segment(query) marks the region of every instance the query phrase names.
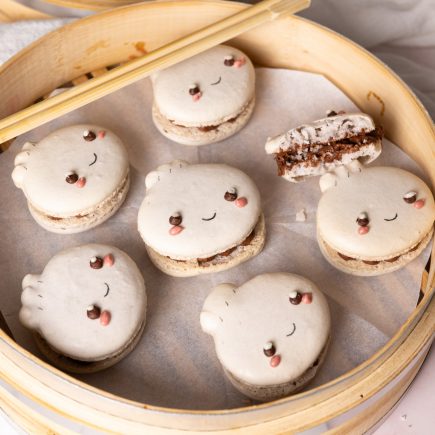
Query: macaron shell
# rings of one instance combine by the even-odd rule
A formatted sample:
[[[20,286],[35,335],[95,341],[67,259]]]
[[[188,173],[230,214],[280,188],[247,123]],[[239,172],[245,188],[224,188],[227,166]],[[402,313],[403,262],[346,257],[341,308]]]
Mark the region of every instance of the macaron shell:
[[[406,252],[424,238],[432,228],[435,216],[435,206],[432,194],[427,185],[416,176],[402,169],[390,167],[373,167],[364,169],[360,172],[350,173],[348,178],[344,177],[337,178],[336,185],[328,189],[320,199],[317,212],[317,224],[319,237],[335,250],[345,255],[359,259],[370,260],[388,259]],[[424,206],[419,209],[404,201],[403,196],[410,191],[416,191],[418,200],[424,199]],[[369,219],[368,230],[365,234],[361,234],[356,220],[361,213],[366,213]]]
[[[168,119],[184,126],[201,126],[216,125],[236,116],[253,99],[255,88],[255,72],[252,63],[240,50],[224,45],[220,45],[210,49],[176,65],[159,72],[152,76],[155,104],[160,112]],[[237,68],[233,66],[226,66],[224,62],[227,56],[231,56],[235,59],[245,59],[245,64]],[[201,92],[201,97],[197,100],[193,99],[188,89],[195,84]]]
[[[221,287],[214,289],[205,301],[201,315],[201,324],[214,338],[217,356],[225,369],[238,379],[251,385],[266,386],[281,384],[297,379],[312,366],[326,345],[330,332],[330,317],[328,305],[325,297],[312,282],[301,276],[285,273],[271,273],[258,276],[220,297]],[[292,304],[289,300],[289,296],[292,291],[298,291],[302,293],[311,293],[312,299],[311,303]],[[275,355],[279,355],[281,361],[274,368],[271,364],[271,358],[265,355],[263,349],[267,342],[273,342],[275,349]]]
[[[261,214],[260,194],[253,181],[243,172],[230,166],[218,164],[196,164],[159,172],[158,181],[148,189],[138,213],[138,229],[146,244],[159,254],[180,260],[186,260],[209,257],[215,255],[239,244],[249,235],[256,225]],[[242,208],[236,206],[236,202],[224,200],[225,192],[236,187],[238,198],[245,197],[248,203]],[[181,213],[183,231],[173,235],[170,230],[169,218],[175,213]]]
[[[41,275],[28,276],[23,284],[22,302],[23,306],[20,312],[20,320],[26,326],[38,332],[52,348],[61,354],[82,361],[97,361],[113,356],[125,348],[145,321],[146,301],[145,285],[142,276],[133,260],[122,251],[112,246],[93,244],[67,249],[57,254],[48,262]],[[102,312],[110,313],[110,322],[104,326],[99,318],[93,319],[88,316],[89,306],[98,306]],[[93,257],[103,258],[111,253],[115,262],[112,266],[104,265],[100,268],[92,268],[90,262]]]
[[[53,132],[30,149],[26,150],[27,159],[19,158],[16,162],[16,168],[14,172],[14,180],[20,181],[20,186],[29,202],[38,210],[49,215],[59,217],[69,217],[91,210],[112,194],[124,180],[128,172],[129,166],[127,152],[120,139],[115,135],[103,127],[85,124],[67,127]],[[67,183],[66,178],[70,172],[75,172],[82,183]],[[96,136],[94,140],[88,141],[83,137],[84,131],[93,131]],[[104,130],[104,136],[97,133]],[[20,170],[25,167],[25,174]]]

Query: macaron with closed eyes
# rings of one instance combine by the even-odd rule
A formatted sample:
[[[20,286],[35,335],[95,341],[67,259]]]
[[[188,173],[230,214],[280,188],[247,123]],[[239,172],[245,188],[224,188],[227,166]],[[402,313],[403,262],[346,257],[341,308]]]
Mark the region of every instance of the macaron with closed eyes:
[[[250,60],[244,53],[237,49],[226,45],[219,45],[168,68],[158,72],[152,76],[154,99],[152,112],[154,124],[163,135],[175,142],[186,145],[202,145],[221,141],[236,133],[246,125],[252,114],[255,104],[255,70]]]
[[[331,264],[340,270],[351,274],[365,276],[378,275],[398,270],[420,255],[432,237],[435,214],[434,198],[430,189],[420,178],[405,170],[393,167],[361,167],[358,163],[350,166],[337,169],[334,173],[326,174],[319,180],[323,194],[319,202],[317,212],[317,238],[322,253]]]
[[[138,214],[138,229],[144,241],[150,258],[157,267],[167,274],[175,276],[188,276],[221,271],[237,265],[258,254],[263,248],[265,241],[265,225],[261,207],[260,194],[254,182],[243,172],[233,167],[222,164],[191,164],[178,160],[158,168],[146,176],[146,193]]]
[[[112,366],[132,351],[139,340],[145,327],[147,298],[144,280],[134,261],[124,252],[112,246],[97,244],[88,244],[67,249],[53,256],[39,275],[30,274],[25,276],[22,283],[23,291],[21,296],[22,306],[19,317],[22,324],[33,331],[38,347],[51,363],[63,370],[74,373],[92,373]]]
[[[213,337],[217,356],[227,376],[235,388],[247,396],[260,401],[274,400],[299,391],[311,381],[325,358],[330,338],[330,315],[327,300],[314,283],[299,275],[287,273],[268,273],[257,276],[241,285],[229,284],[222,284],[214,288],[205,301],[200,316],[201,327],[205,332]]]
[[[27,200],[29,211],[38,224],[50,232],[65,234],[76,233],[88,230],[102,223],[109,218],[119,209],[126,197],[130,185],[128,156],[122,141],[108,129],[94,125],[83,124],[70,126],[54,131],[37,143],[27,142],[15,159],[15,167],[11,175],[15,185],[22,190]]]

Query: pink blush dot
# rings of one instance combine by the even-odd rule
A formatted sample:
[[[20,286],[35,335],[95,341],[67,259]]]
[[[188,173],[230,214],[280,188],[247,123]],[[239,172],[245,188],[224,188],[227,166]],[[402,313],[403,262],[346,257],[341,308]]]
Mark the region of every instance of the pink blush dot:
[[[240,197],[242,198],[238,198],[235,202],[235,205],[240,208],[241,208],[245,207],[248,203],[248,200],[244,197]]]
[[[106,133],[104,130],[100,130],[102,131],[99,131],[97,136],[98,136],[99,139],[103,139],[105,137]]]
[[[100,316],[100,323],[102,326],[106,326],[110,323],[111,319],[111,315],[110,312],[105,310],[105,311],[102,312]]]
[[[169,234],[172,235],[176,235],[182,232],[184,228],[185,227],[179,226],[172,226],[169,231]]]
[[[104,258],[103,260],[104,264],[105,265],[110,267],[113,266],[114,262],[114,258],[112,254],[107,254]]]
[[[77,180],[76,185],[79,188],[83,188],[85,186],[86,182],[86,178],[85,177],[81,177]]]
[[[280,364],[281,360],[281,359],[280,355],[275,355],[271,358],[270,362],[270,366],[272,367],[276,367]]]
[[[235,68],[239,68],[246,64],[246,59],[243,57],[234,61],[234,66]]]
[[[202,92],[198,92],[192,96],[193,101],[196,102],[202,97]]]
[[[416,209],[421,209],[425,204],[425,200],[423,199],[421,199],[417,201],[413,204]]]
[[[364,235],[368,233],[369,232],[369,228],[368,226],[358,227],[358,232],[360,235]]]
[[[302,296],[302,300],[301,298],[302,303],[307,304],[311,304],[312,302],[313,296],[312,298],[312,293],[303,293]]]

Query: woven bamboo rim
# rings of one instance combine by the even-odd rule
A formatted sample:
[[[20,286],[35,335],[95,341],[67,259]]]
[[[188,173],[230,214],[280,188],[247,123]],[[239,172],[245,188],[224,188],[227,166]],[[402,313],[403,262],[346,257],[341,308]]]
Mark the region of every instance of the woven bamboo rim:
[[[391,382],[414,361],[421,361],[423,351],[432,340],[435,327],[434,272],[434,254],[428,273],[423,275],[422,299],[407,321],[387,344],[368,360],[353,370],[322,386],[294,396],[266,404],[231,410],[199,412],[156,407],[126,400],[81,383],[49,366],[21,348],[0,330],[0,378],[37,402],[71,419],[105,431],[137,433],[152,428],[155,433],[171,433],[184,430],[214,430],[220,433],[234,433],[240,429],[249,429],[249,433],[301,431],[326,421],[359,404]],[[0,91],[7,103],[0,108],[0,116],[4,117],[28,105],[46,93],[82,74],[124,61],[130,57],[140,55],[139,47],[150,50],[206,24],[233,13],[245,6],[234,3],[215,1],[207,2],[188,1],[184,2],[146,3],[109,11],[76,22],[41,39],[26,49],[0,69]],[[290,17],[248,32],[230,42],[245,51],[258,64],[273,67],[293,68],[322,73],[349,95],[359,107],[385,126],[387,137],[400,146],[426,170],[433,186],[435,182],[435,133],[430,118],[414,95],[388,68],[364,50],[341,36],[301,18]],[[61,67],[42,54],[55,50],[57,58],[62,57]],[[168,19],[172,24],[163,34],[158,31]],[[15,92],[10,83],[20,83],[20,93]],[[6,403],[8,396],[0,389],[0,398]],[[93,34],[97,22],[99,26],[99,36]],[[40,58],[46,58],[47,64],[41,64]]]

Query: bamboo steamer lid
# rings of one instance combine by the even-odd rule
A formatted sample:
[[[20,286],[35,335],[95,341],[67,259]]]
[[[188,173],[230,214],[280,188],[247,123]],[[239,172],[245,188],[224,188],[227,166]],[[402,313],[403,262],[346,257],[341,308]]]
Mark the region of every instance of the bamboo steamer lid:
[[[38,432],[56,431],[66,433],[62,426],[20,401],[10,391],[11,387],[60,416],[102,431],[129,433],[182,433],[186,431],[214,431],[218,433],[254,433],[300,432],[335,419],[343,419],[339,429],[345,433],[366,431],[387,413],[405,390],[417,372],[432,341],[435,328],[434,267],[433,261],[423,275],[421,300],[406,322],[389,342],[366,362],[329,383],[297,395],[261,405],[229,410],[196,411],[162,408],[123,399],[80,382],[46,364],[20,347],[0,329],[0,377],[8,387],[0,385],[0,406],[26,429]],[[0,106],[1,119],[27,106],[56,88],[87,73],[101,74],[105,67],[123,62],[236,12],[245,6],[240,3],[213,1],[148,2],[112,10],[77,21],[42,38],[24,50],[0,68],[0,90],[4,104]],[[409,154],[427,172],[433,187],[435,183],[435,134],[431,120],[421,104],[401,80],[383,64],[363,49],[341,36],[309,21],[296,17],[289,17],[260,27],[234,39],[230,43],[246,52],[256,64],[271,67],[298,69],[323,74],[346,93],[358,106],[384,125],[387,137]],[[377,399],[375,403],[365,404],[366,399],[373,396]]]

